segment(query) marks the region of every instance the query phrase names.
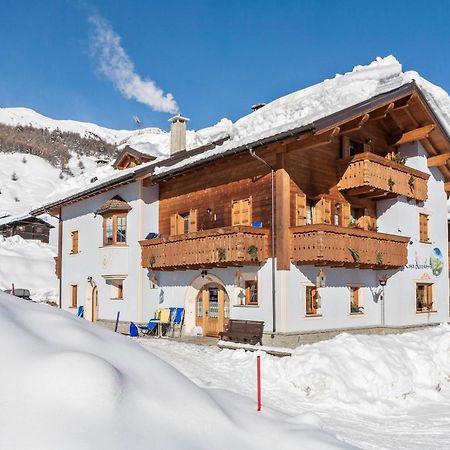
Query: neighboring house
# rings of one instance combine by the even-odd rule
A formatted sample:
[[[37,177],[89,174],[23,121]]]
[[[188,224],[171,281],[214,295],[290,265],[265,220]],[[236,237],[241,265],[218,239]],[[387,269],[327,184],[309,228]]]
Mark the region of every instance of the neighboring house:
[[[52,225],[40,218],[29,215],[23,215],[19,216],[8,216],[0,219],[0,235],[7,237],[18,235],[25,239],[39,240],[45,243],[49,243],[49,239],[50,229],[54,228]]]
[[[126,167],[111,178],[40,208],[34,214],[48,211],[60,216],[61,304],[64,309],[85,305],[85,318],[113,320],[119,310],[123,321],[146,322],[159,307],[179,306],[186,307],[185,332],[216,336],[230,317],[265,321],[265,333],[286,335],[325,330],[415,326],[448,321],[449,313],[448,258],[446,191],[450,189],[449,124],[442,123],[436,106],[415,82],[405,82],[394,88],[375,91],[366,98],[360,93],[360,101],[327,110],[305,122],[282,113],[300,102],[304,111],[313,104],[308,89],[265,106],[237,122],[228,140],[221,138],[202,147],[186,150],[186,119],[177,115],[172,120],[171,157]],[[345,76],[321,97],[323,104],[332,104],[346,93]],[[263,123],[274,115],[274,123]]]

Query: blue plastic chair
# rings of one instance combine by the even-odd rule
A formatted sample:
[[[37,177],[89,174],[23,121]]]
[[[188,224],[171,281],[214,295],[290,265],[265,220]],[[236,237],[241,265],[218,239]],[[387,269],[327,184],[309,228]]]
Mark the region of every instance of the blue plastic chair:
[[[139,329],[145,334],[148,335],[152,334],[156,335],[158,328],[159,320],[155,319],[150,319],[147,325],[139,325]]]
[[[85,317],[84,316],[84,305],[83,307],[82,305],[78,307],[77,316],[81,318]]]
[[[179,328],[179,337],[181,337],[182,328],[184,319],[184,315],[185,309],[181,307],[177,308],[172,308],[175,310],[172,316],[171,325],[172,332],[172,336],[173,338],[175,332],[175,328]]]

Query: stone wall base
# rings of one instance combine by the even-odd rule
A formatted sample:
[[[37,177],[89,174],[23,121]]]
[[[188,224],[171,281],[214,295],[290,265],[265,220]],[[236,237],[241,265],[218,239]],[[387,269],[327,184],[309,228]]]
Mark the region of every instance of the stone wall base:
[[[342,333],[372,335],[378,335],[395,334],[415,331],[425,329],[425,328],[439,325],[439,323],[429,323],[431,324],[410,325],[402,326],[368,327],[350,328],[332,329],[317,331],[312,331],[292,333],[277,333],[272,337],[271,333],[264,333],[263,338],[263,345],[266,346],[283,347],[294,348],[301,345],[308,344],[330,339]]]

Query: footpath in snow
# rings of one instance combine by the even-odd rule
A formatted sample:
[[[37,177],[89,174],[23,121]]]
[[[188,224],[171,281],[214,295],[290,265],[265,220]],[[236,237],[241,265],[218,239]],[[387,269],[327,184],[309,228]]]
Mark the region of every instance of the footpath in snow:
[[[231,350],[187,344],[161,339],[139,339],[140,343],[148,350],[171,364],[200,386],[217,389],[225,389],[245,396],[255,401],[255,377],[256,357],[260,354],[262,361],[262,375],[263,407],[271,407],[287,414],[318,413],[326,430],[338,435],[347,442],[361,448],[370,449],[450,449],[450,328],[447,324],[427,330],[398,335],[376,336],[342,334],[331,340],[296,348],[292,357],[279,358],[262,352],[247,352],[243,350]]]

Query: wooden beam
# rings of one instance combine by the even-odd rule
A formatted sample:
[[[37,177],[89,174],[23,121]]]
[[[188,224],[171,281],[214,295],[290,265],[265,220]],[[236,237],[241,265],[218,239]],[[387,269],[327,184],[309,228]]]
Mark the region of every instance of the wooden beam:
[[[275,250],[277,261],[277,270],[290,270],[290,236],[289,232],[290,220],[290,176],[286,168],[287,158],[285,153],[283,154],[277,154],[277,169],[275,173],[275,241],[276,245]]]
[[[401,136],[392,137],[390,141],[390,145],[398,146],[403,144],[428,138],[429,134],[434,130],[435,126],[434,124],[430,124],[408,131],[404,132]]]
[[[450,158],[450,153],[445,153],[434,156],[428,157],[427,160],[427,165],[429,168],[433,167],[437,167],[445,165]]]
[[[444,185],[444,189],[446,192],[450,192],[450,182],[445,182]]]
[[[394,109],[395,105],[393,102],[392,102],[387,105],[382,107],[375,110],[370,113],[370,119],[368,120],[378,120],[386,118],[386,117],[390,111]]]
[[[340,133],[342,134],[360,130],[363,125],[367,122],[368,122],[370,118],[370,114],[365,114],[363,115],[358,117],[347,123],[341,125],[340,128]]]
[[[298,150],[302,150],[309,149],[321,146],[330,143],[333,139],[339,135],[340,131],[339,127],[334,128],[320,134],[318,134],[298,137],[295,145],[293,144],[287,147],[287,151]]]

